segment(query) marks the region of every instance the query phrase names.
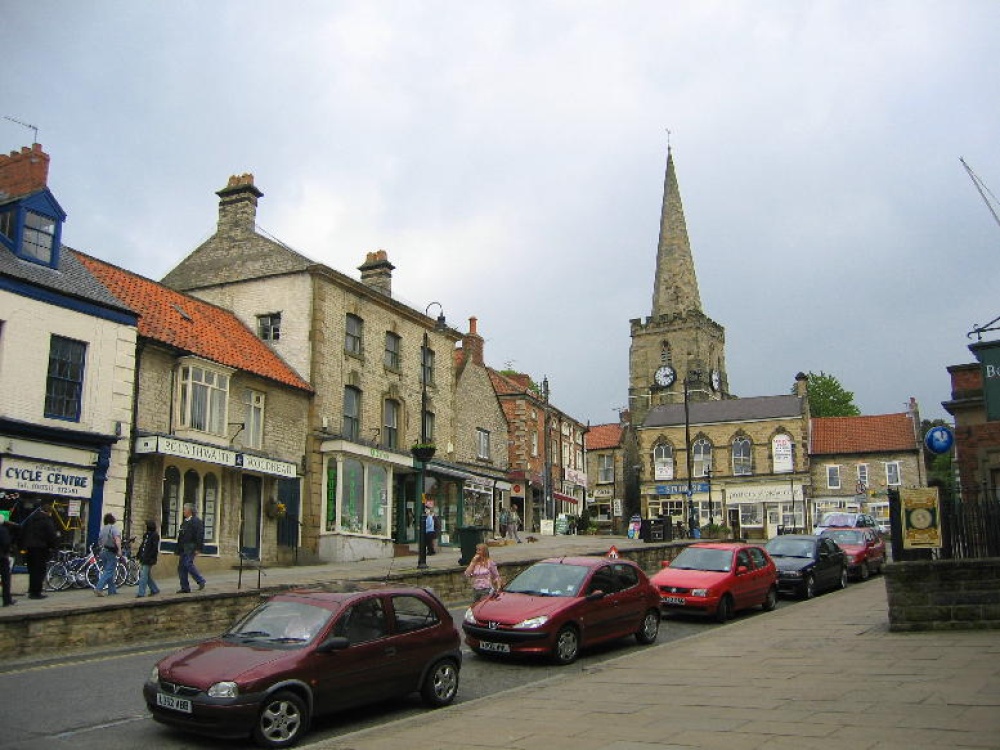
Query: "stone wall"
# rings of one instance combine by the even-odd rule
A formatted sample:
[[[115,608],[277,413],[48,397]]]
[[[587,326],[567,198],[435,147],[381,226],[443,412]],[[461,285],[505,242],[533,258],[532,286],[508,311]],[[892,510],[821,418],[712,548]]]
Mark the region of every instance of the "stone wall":
[[[1000,629],[1000,559],[914,561],[893,563],[885,567],[885,578],[888,597],[890,631],[907,631],[963,629]]]
[[[189,597],[135,599],[129,596],[120,596],[121,601],[102,599],[92,605],[82,605],[75,609],[41,612],[0,617],[0,652],[10,659],[51,654],[98,647],[120,647],[128,644],[204,638],[224,631],[240,616],[250,610],[268,596],[293,587],[276,586],[261,589],[196,595]],[[387,584],[428,587],[452,607],[471,600],[471,588],[464,574],[464,567],[458,566],[452,568],[402,572],[377,579],[353,581],[335,579],[302,583],[300,587],[338,591],[354,590]],[[651,575],[661,568],[661,560],[672,560],[686,544],[662,544],[624,551],[621,557],[632,559]],[[535,561],[499,564],[501,575],[508,581]],[[244,585],[251,585],[256,573],[249,571],[244,573]]]

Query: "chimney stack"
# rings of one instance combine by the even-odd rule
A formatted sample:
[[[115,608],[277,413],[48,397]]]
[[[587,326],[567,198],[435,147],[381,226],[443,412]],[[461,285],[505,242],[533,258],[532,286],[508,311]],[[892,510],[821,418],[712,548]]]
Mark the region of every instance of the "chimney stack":
[[[264,195],[254,184],[254,177],[252,173],[231,176],[226,187],[216,193],[220,197],[218,227],[218,232],[222,234],[254,232],[257,206],[258,199]]]
[[[376,251],[367,253],[365,262],[357,269],[361,271],[361,282],[373,289],[391,298],[392,271],[396,268],[388,261],[386,250],[380,249]]]
[[[477,332],[477,318],[473,316],[469,318],[469,332],[462,338],[462,349],[466,358],[473,364],[480,366],[484,366],[484,339]]]
[[[19,151],[12,151],[8,156],[0,155],[0,197],[17,197],[29,195],[47,187],[47,179],[50,157],[42,149],[40,144],[35,143],[30,147],[24,147]]]

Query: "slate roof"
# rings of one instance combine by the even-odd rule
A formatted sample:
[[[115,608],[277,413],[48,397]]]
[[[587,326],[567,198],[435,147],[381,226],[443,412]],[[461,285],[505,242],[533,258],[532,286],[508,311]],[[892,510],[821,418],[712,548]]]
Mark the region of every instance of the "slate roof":
[[[213,362],[262,377],[300,390],[313,392],[311,385],[303,379],[230,311],[176,291],[156,282],[74,250],[79,261],[120,299],[139,313],[138,331],[139,335]]]
[[[586,438],[586,444],[587,450],[597,450],[615,448],[620,445],[623,431],[620,423],[612,423],[592,426],[587,433]]]
[[[689,402],[689,424],[707,424],[802,417],[802,406],[801,397],[794,395],[780,395],[709,401]],[[655,405],[647,414],[643,424],[644,428],[683,425],[685,421],[684,404]]]
[[[913,420],[908,412],[882,415],[815,418],[811,419],[810,455],[819,455],[914,451],[919,451]]]

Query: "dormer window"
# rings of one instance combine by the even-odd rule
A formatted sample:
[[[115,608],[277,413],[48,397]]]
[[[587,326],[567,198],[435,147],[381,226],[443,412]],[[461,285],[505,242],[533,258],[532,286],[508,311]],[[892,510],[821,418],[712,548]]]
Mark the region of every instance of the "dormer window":
[[[61,228],[65,215],[48,191],[44,190],[0,208],[0,242],[17,256],[25,260],[54,268],[58,266],[59,259],[58,252]]]

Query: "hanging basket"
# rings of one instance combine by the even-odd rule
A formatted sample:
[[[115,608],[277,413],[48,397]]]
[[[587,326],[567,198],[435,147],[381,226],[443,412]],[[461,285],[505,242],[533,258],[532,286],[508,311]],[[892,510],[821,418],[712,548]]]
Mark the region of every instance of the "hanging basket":
[[[282,503],[271,500],[265,506],[265,512],[268,518],[273,519],[281,519],[285,517],[287,513],[287,507]]]
[[[411,447],[411,453],[416,460],[422,463],[426,463],[432,459],[436,451],[436,446],[431,444],[416,444]]]

